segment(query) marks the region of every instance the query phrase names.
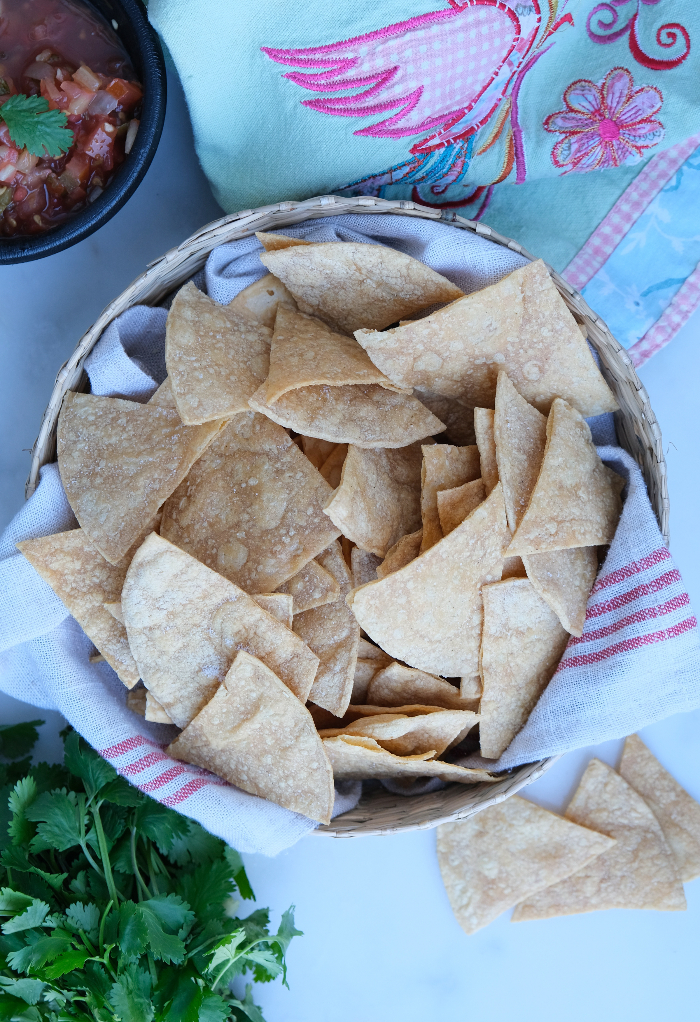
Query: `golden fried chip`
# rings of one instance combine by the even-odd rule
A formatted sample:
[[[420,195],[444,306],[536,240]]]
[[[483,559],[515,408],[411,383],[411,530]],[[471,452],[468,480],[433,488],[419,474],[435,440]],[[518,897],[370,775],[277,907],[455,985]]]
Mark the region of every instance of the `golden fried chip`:
[[[295,614],[334,602],[340,598],[340,586],[337,580],[315,560],[311,560],[293,576],[277,588],[278,592],[291,595],[293,599],[293,609]]]
[[[396,755],[404,756],[431,752],[436,756],[442,755],[462,734],[466,734],[479,720],[478,715],[470,711],[446,709],[440,712],[409,717],[395,713],[379,714],[358,719],[344,728],[322,729],[319,733],[322,738],[332,738],[341,735],[362,736],[375,739],[382,748]]]
[[[168,373],[178,412],[186,425],[195,425],[230,416],[248,409],[248,399],[266,378],[270,361],[271,332],[269,328],[214,301],[189,282],[176,295],[167,317],[165,356]]]
[[[352,587],[357,588],[377,578],[376,570],[381,562],[381,558],[356,546],[351,550],[351,565]]]
[[[700,876],[700,806],[661,765],[636,734],[626,738],[619,770],[620,775],[645,801],[658,821],[674,856],[681,881],[689,881]]]
[[[124,625],[123,613],[121,607],[121,601],[105,602],[104,607],[114,619]],[[138,545],[140,545],[140,541],[138,541]],[[156,529],[152,531],[158,531]]]
[[[315,467],[320,470],[331,454],[336,450],[339,445],[332,441],[323,440],[313,437],[299,436],[302,451]]]
[[[483,687],[480,675],[475,675],[460,678],[460,690],[459,688],[460,697],[466,708],[474,708],[474,706],[468,706],[468,704],[473,702],[480,703]]]
[[[364,350],[353,338],[334,332],[321,320],[281,305],[277,313],[270,352],[269,373],[265,382],[265,399],[268,404],[273,404],[286,393],[311,386],[326,385],[333,387],[357,384],[377,384],[391,390],[400,390],[375,367]]]
[[[261,661],[245,652],[239,652],[225,678],[211,699],[168,748],[167,752],[175,758],[210,770],[237,787],[323,823],[329,823],[334,803],[333,777],[329,763],[309,713],[275,674]]]
[[[440,525],[437,502],[437,494],[439,490],[450,489],[479,478],[480,468],[478,448],[474,445],[461,448],[446,444],[437,444],[423,447],[423,461],[421,495],[421,508],[423,531],[420,553],[423,553],[444,537]]]
[[[634,909],[685,910],[686,901],[673,857],[657,820],[643,799],[611,768],[594,758],[589,764],[565,814],[566,819],[616,839],[613,846],[567,878],[529,897],[516,907],[512,922],[615,908]]]
[[[79,529],[20,542],[17,547],[43,579],[47,582],[125,685],[131,689],[139,680],[139,671],[130,649],[123,621],[114,610],[118,607],[125,576],[132,558],[146,535],[158,527],[159,514],[151,522],[124,557],[115,566],[109,563],[90,541],[84,530]]]
[[[80,524],[94,545],[111,564],[118,564],[156,513],[224,425],[223,419],[196,427],[184,427],[176,410],[151,402],[145,405],[119,399],[68,392],[59,417],[57,441],[59,472],[69,502]],[[167,382],[153,396],[172,400]]]
[[[281,233],[255,232],[256,237],[263,247],[266,252],[278,250],[300,245],[310,245],[312,242],[292,237]]]
[[[146,711],[147,699],[148,691],[143,687],[131,689],[126,694],[126,705],[128,709],[144,718]]]
[[[273,330],[279,304],[296,310],[296,303],[280,280],[272,274],[268,274],[242,290],[229,304],[227,308],[230,312],[240,315],[244,315],[263,326]]]
[[[351,704],[342,720],[343,726],[348,723],[361,717],[368,717],[376,714],[383,715],[388,713],[397,714],[410,717],[442,712],[446,707],[432,705],[418,704],[406,704],[390,707],[367,704]]]
[[[433,304],[453,301],[464,293],[449,281],[419,261],[386,246],[352,242],[329,242],[288,248],[263,254],[260,258],[264,265],[283,281],[294,297],[301,311],[317,316],[345,334],[350,334],[362,327],[379,330]]]
[[[331,488],[336,489],[340,484],[342,476],[342,470],[347,455],[349,444],[337,444],[323,463],[319,470],[321,475],[328,483]]]
[[[421,523],[420,498],[423,455],[420,442],[402,448],[366,450],[353,445],[349,446],[339,486],[324,511],[338,528],[361,548],[383,558],[391,547],[407,533],[416,529]]]
[[[570,637],[561,625],[557,616],[538,594],[527,579],[513,578],[482,588],[484,618],[481,653],[481,673],[483,685],[480,731],[481,753],[486,758],[496,759],[503,753],[522,726],[554,673]]]
[[[351,695],[351,703],[364,704],[367,700],[367,692],[368,686],[375,675],[380,669],[380,664],[375,660],[366,660],[358,658],[356,662]]]
[[[488,496],[499,480],[494,429],[495,412],[491,409],[483,408],[474,408],[474,429],[476,441],[480,456],[481,476]]]
[[[413,387],[460,400],[466,408],[494,407],[498,371],[505,369],[521,395],[546,415],[555,397],[564,397],[586,417],[616,410],[618,406],[573,318],[540,259],[515,271],[496,284],[460,299],[443,309],[412,323],[380,333],[381,327],[355,331],[356,338],[379,369],[400,386]]]
[[[486,926],[514,904],[567,877],[613,846],[614,840],[568,821],[515,795],[464,820],[443,824],[437,828],[437,854],[443,881],[453,911],[460,925],[468,935]]]
[[[322,510],[332,491],[282,428],[263,416],[249,412],[234,417],[194,466],[164,506],[160,534],[248,592],[268,593],[293,576],[339,534]]]
[[[474,710],[472,700],[463,699],[458,688],[443,679],[427,673],[393,662],[388,666],[378,671],[372,679],[367,690],[365,703],[391,707],[413,703],[443,707],[452,710]]]
[[[480,585],[500,579],[503,554],[510,534],[507,527],[501,487],[498,485],[484,503],[447,537],[399,571],[351,593],[351,608],[363,630],[389,654],[411,666],[444,677],[472,676],[478,672],[479,648],[483,612]]]
[[[293,597],[289,594],[273,593],[271,594],[259,594],[253,595],[253,599],[260,607],[287,627],[291,629],[293,626]]]
[[[261,659],[303,703],[307,700],[319,660],[297,635],[261,608],[244,591],[161,537],[151,534],[134,556],[122,590],[122,607],[131,649],[145,684],[179,727],[185,727],[211,698],[227,672],[236,653],[242,649]]]
[[[170,724],[174,723],[163,707],[149,690],[143,689],[146,694],[145,707],[145,711],[144,715],[146,720],[159,723]]]
[[[505,372],[499,372],[498,377],[494,426],[498,475],[502,485],[509,528],[514,534],[525,514],[539,474],[546,443],[547,418],[520,396]]]
[[[294,630],[321,661],[308,698],[317,705],[328,710],[337,716],[342,716],[349,704],[353,686],[359,640],[359,628],[352,612],[345,602],[345,597],[351,590],[351,578],[339,544],[335,542],[317,558],[319,562],[338,582],[340,589],[339,600],[294,616]]]
[[[426,754],[419,754],[412,756],[397,756],[385,750],[373,739],[346,735],[323,740],[323,745],[331,763],[335,781],[391,777],[400,778],[437,777],[442,781],[469,784],[497,781],[497,777],[480,768],[464,768],[448,762],[425,758]]]
[[[438,491],[436,495],[439,520],[440,526],[443,536],[447,535],[466,519],[473,510],[486,499],[486,491],[483,480],[479,478],[450,489]]]
[[[583,546],[606,545],[612,541],[621,512],[620,494],[625,481],[602,463],[592,442],[589,426],[577,411],[562,400],[556,398],[547,421],[547,442],[539,476],[525,515],[522,519],[508,551],[509,555],[545,552]]]
[[[367,448],[388,448],[403,447],[442,431],[444,425],[415,398],[405,393],[395,393],[375,384],[331,387],[325,386],[304,387],[287,393],[271,405],[266,402],[264,385],[249,400],[250,407],[264,414],[279,424],[306,435],[310,435],[336,443],[348,443]]]
[[[586,612],[587,601],[598,571],[598,560],[596,547],[576,547],[550,552],[524,555],[523,561],[527,575],[534,588],[558,616],[564,628],[573,635],[582,636]]]
[[[378,661],[381,666],[387,666],[392,662],[392,658],[387,655],[381,648],[373,644],[363,637],[361,637],[358,646],[358,657],[366,660],[370,659]]]
[[[513,578],[523,578],[527,576],[523,561],[520,557],[516,556],[504,557],[502,575],[502,579]]]
[[[404,536],[389,549],[383,562],[377,569],[377,577],[381,579],[392,573],[401,569],[419,556],[423,532],[422,527],[415,532]]]

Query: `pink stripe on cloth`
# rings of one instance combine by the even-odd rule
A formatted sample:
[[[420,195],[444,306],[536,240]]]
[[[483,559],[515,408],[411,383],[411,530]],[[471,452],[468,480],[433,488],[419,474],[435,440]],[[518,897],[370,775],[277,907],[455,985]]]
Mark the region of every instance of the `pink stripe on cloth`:
[[[654,354],[669,343],[700,305],[700,265],[698,265],[691,275],[687,278],[660,317],[649,329],[640,340],[628,349],[628,353],[635,367],[641,366]]]
[[[662,642],[675,638],[697,627],[697,619],[693,616],[672,627],[652,633],[631,637],[612,646],[562,660],[557,669],[557,673],[569,668],[595,664],[622,653],[631,652],[645,646]]]
[[[632,625],[637,624],[663,616],[690,604],[688,593],[682,593],[660,605],[642,609],[609,625],[587,633],[579,637],[574,635],[569,639],[568,648],[578,644],[605,638]]]
[[[624,593],[620,594],[607,602],[588,607],[586,616],[587,620],[596,618],[634,602],[642,597],[656,593],[673,584],[682,582],[681,576],[678,570],[675,568],[658,578],[638,586]]]
[[[691,154],[700,144],[700,132],[653,157],[620,197],[607,215],[593,232],[584,245],[563,271],[563,275],[570,284],[580,290],[586,285],[601,268],[646,208]]]
[[[595,583],[591,591],[592,596],[603,589],[619,583],[630,577],[671,558],[669,550],[665,547],[661,547],[645,557],[613,571],[606,575],[601,575]]]
[[[196,792],[210,783],[209,779],[197,778],[182,786],[177,792],[162,799],[163,804],[171,807],[180,804],[186,800]]]

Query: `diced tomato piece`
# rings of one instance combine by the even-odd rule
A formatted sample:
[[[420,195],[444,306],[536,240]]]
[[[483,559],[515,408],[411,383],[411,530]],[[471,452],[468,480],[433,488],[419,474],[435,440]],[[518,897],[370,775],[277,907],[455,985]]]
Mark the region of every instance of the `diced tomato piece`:
[[[64,173],[68,174],[72,178],[77,182],[81,184],[85,183],[88,179],[90,168],[90,160],[88,156],[83,153],[76,153],[66,165]]]
[[[113,143],[113,136],[104,130],[104,125],[100,123],[85,137],[81,141],[81,149],[90,159],[104,158],[111,154]]]
[[[54,80],[45,79],[40,82],[40,87],[41,95],[48,100],[50,109],[59,109],[63,110],[67,109],[69,102],[69,97],[64,93],[60,91]]]
[[[15,188],[13,195],[13,202],[20,202],[24,200],[27,196],[29,194],[27,189],[23,186],[20,185]]]
[[[8,145],[0,144],[0,163],[9,163],[16,164],[18,159],[18,151],[13,145]]]
[[[129,82],[120,78],[116,78],[111,81],[107,87],[107,91],[116,98],[122,108],[132,108],[142,97],[142,92],[137,83],[133,82]]]
[[[87,109],[94,98],[94,93],[88,90],[84,90],[74,82],[65,81],[61,83],[60,89],[69,97],[68,112],[73,115],[82,115]]]

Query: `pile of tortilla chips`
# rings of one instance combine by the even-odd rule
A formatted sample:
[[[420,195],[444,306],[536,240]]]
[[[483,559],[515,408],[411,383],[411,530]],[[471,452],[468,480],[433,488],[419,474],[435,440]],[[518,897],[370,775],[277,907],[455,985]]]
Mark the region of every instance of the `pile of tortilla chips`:
[[[595,758],[590,762],[563,818],[515,796],[464,821],[441,825],[438,829],[438,860],[451,905],[461,927],[470,935],[514,905],[513,922],[613,908],[671,910],[687,908],[682,883],[700,875],[700,805],[670,776],[635,734],[626,739],[618,773]]]
[[[599,461],[584,418],[617,407],[581,333],[540,261],[526,266],[492,287],[468,296],[421,262],[381,245],[301,242],[279,235],[259,235],[268,274],[222,307],[188,283],[175,296],[166,325],[167,378],[148,403],[68,393],[58,422],[58,469],[80,529],[19,544],[128,688],[131,709],[180,729],[169,754],[214,772],[234,785],[326,824],[332,814],[335,779],[391,778],[408,791],[417,777],[471,784],[495,780],[492,771],[466,768],[455,762],[480,741],[483,756],[496,759],[521,727],[556,666],[570,633],[580,634],[600,546],[610,543],[619,517],[621,480]]]

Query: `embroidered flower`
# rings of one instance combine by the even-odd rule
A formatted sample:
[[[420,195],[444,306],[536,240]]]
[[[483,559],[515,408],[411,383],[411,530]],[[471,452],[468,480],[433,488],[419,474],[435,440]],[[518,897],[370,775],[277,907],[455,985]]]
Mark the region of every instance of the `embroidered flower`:
[[[554,145],[551,156],[555,166],[567,172],[584,172],[638,162],[646,150],[658,144],[664,133],[663,124],[653,116],[662,108],[663,96],[659,89],[653,86],[643,86],[635,90],[631,73],[626,68],[613,68],[598,85],[588,80],[578,80],[568,86],[563,96],[566,109],[555,112],[546,118],[543,125],[546,130],[563,136]]]

